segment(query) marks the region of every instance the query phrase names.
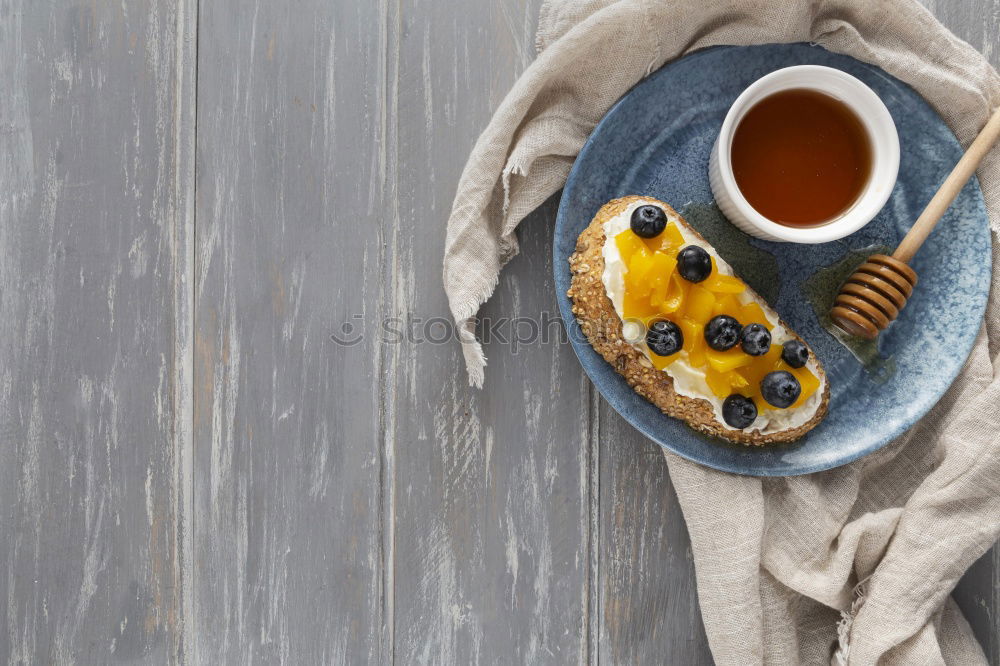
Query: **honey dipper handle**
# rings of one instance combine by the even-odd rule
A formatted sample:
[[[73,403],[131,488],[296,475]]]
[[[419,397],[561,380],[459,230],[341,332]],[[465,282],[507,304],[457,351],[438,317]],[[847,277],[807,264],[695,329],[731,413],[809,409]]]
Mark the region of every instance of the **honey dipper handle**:
[[[980,163],[1000,136],[1000,107],[998,107],[984,127],[927,205],[910,230],[903,239],[892,256],[900,261],[908,262],[919,249],[938,221],[975,171]]]

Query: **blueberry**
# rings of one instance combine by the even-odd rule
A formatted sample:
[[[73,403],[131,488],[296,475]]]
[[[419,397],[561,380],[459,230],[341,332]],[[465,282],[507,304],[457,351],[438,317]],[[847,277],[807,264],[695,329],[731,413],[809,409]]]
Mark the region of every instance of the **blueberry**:
[[[805,344],[797,340],[794,339],[784,342],[781,357],[783,361],[793,368],[800,368],[805,365],[809,357],[809,351]]]
[[[710,347],[718,351],[724,351],[733,347],[739,341],[742,327],[736,319],[727,315],[719,315],[712,318],[704,328],[705,340]]]
[[[653,238],[659,235],[665,228],[667,221],[666,215],[662,208],[654,205],[644,205],[635,209],[631,216],[630,226],[632,231],[637,235],[643,238]]]
[[[722,407],[723,420],[730,426],[734,428],[743,429],[751,425],[756,419],[758,411],[752,399],[746,397],[738,394],[733,394],[726,398]]]
[[[787,408],[797,400],[801,392],[801,387],[797,379],[790,373],[786,371],[776,371],[767,374],[761,382],[761,395],[770,404],[779,408]]]
[[[765,354],[770,350],[771,340],[771,335],[768,329],[760,323],[751,323],[743,328],[740,335],[741,346],[744,352],[752,356],[760,356]]]
[[[668,320],[661,320],[653,323],[646,334],[646,343],[651,352],[659,356],[669,356],[678,352],[683,347],[683,334],[678,325]]]
[[[700,282],[706,279],[710,275],[712,268],[711,258],[707,251],[700,247],[695,245],[689,245],[681,250],[678,254],[677,258],[678,262],[678,271],[681,276],[687,280],[693,282]]]

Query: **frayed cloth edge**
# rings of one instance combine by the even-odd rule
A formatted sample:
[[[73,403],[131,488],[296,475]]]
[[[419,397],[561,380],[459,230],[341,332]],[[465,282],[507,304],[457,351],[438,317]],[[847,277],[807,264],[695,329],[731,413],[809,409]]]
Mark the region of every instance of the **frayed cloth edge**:
[[[855,598],[850,607],[840,611],[841,617],[837,624],[837,647],[831,659],[831,666],[848,666],[850,655],[850,634],[855,620],[866,598],[866,588],[867,578],[857,584],[853,591]]]

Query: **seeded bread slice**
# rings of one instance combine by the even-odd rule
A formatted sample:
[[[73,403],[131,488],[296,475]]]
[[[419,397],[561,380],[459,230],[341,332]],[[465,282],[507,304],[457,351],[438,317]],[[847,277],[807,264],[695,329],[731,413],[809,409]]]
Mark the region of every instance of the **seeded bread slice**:
[[[830,396],[829,384],[821,367],[817,367],[823,387],[821,403],[814,416],[807,422],[797,427],[767,433],[732,429],[717,421],[711,403],[704,399],[688,397],[675,392],[672,378],[667,373],[655,369],[643,352],[626,342],[622,334],[622,322],[618,316],[602,282],[604,263],[602,251],[605,240],[603,226],[605,222],[623,211],[633,202],[641,200],[660,205],[669,217],[679,219],[686,232],[704,240],[671,206],[649,197],[630,196],[611,201],[600,209],[590,224],[578,237],[576,250],[569,258],[572,279],[568,295],[573,303],[572,310],[593,348],[622,376],[635,391],[661,409],[666,415],[683,420],[695,430],[734,442],[755,446],[794,441],[815,427],[826,415]],[[748,292],[768,314],[780,319],[765,301],[748,286]],[[785,322],[780,323],[793,335],[805,344]]]

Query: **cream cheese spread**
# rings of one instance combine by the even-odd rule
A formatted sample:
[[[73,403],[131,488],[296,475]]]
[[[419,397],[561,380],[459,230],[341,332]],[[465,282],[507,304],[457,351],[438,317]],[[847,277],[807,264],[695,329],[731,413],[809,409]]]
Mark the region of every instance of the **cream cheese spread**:
[[[657,203],[651,200],[640,200],[631,203],[626,209],[603,224],[605,242],[603,248],[604,269],[602,279],[605,290],[623,324],[623,335],[628,343],[641,351],[648,361],[650,353],[645,343],[645,329],[641,322],[623,320],[624,275],[627,270],[614,239],[616,235],[629,228],[632,212],[639,206]],[[815,356],[811,354],[806,366],[821,382],[819,388],[798,408],[779,409],[766,405],[758,405],[758,418],[745,430],[773,433],[798,427],[808,422],[816,413],[820,406],[825,388],[826,378],[819,371]],[[711,404],[717,421],[729,430],[736,430],[725,423],[722,414],[722,400],[713,393],[707,384],[704,370],[690,366],[686,351],[681,351],[679,358],[662,370],[672,378],[675,391],[684,396],[706,400]],[[719,273],[731,276],[735,274],[729,264],[720,257],[713,247],[696,237],[674,215],[668,215],[668,221],[674,223],[680,231],[686,245],[698,245],[714,257]],[[765,313],[773,344],[780,344],[794,337],[767,308]],[[746,291],[737,296],[742,305],[754,300]]]

